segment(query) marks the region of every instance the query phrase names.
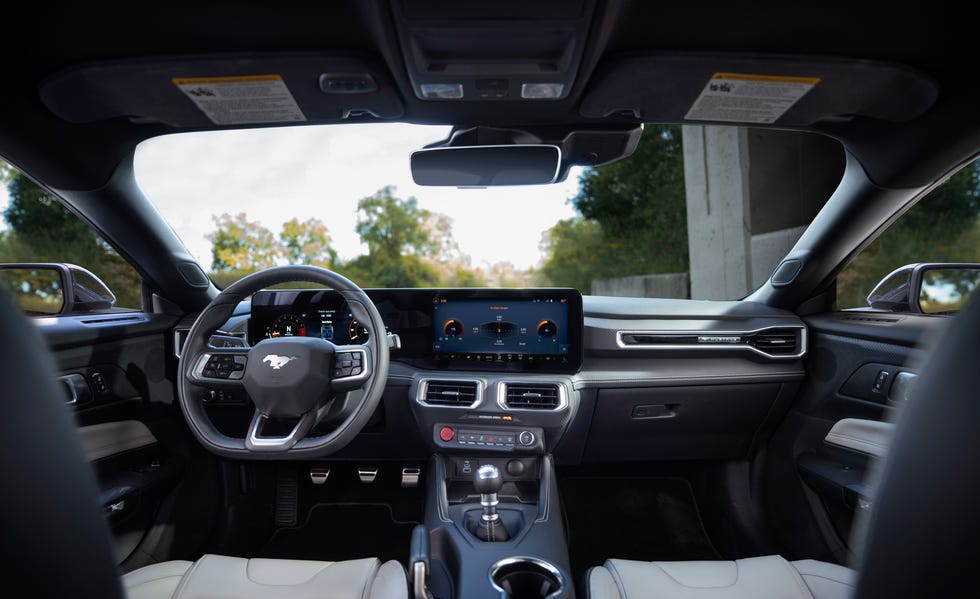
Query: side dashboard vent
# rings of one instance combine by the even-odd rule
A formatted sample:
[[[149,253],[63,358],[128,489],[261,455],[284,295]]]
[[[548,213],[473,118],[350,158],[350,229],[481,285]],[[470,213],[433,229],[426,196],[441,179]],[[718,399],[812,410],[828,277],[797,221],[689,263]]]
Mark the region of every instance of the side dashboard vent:
[[[503,403],[506,408],[512,409],[535,410],[556,410],[563,406],[561,387],[556,384],[523,384],[507,383],[503,396]]]
[[[617,338],[618,346],[627,349],[716,352],[733,350],[758,354],[774,359],[793,359],[802,357],[806,350],[806,329],[801,326],[780,326],[746,331],[712,331],[708,330],[695,332],[681,331],[620,331]]]
[[[757,333],[749,337],[749,344],[765,354],[773,356],[791,356],[799,353],[799,329],[773,329]]]
[[[480,384],[476,381],[455,381],[429,380],[422,383],[420,402],[426,405],[442,407],[461,407],[468,408],[473,407],[480,401]]]

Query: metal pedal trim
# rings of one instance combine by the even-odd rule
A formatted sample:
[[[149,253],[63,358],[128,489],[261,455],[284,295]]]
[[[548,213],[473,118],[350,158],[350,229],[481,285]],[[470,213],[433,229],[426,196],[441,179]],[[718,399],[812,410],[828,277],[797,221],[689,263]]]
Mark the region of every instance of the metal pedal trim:
[[[310,468],[309,474],[312,483],[317,486],[325,484],[329,477],[330,473],[330,468],[315,468]]]
[[[405,488],[410,487],[417,487],[418,485],[421,473],[421,468],[415,467],[406,467],[402,469],[401,476],[401,487]]]
[[[378,468],[374,467],[359,467],[358,470],[359,480],[363,483],[369,484],[374,482],[377,476],[378,472]]]

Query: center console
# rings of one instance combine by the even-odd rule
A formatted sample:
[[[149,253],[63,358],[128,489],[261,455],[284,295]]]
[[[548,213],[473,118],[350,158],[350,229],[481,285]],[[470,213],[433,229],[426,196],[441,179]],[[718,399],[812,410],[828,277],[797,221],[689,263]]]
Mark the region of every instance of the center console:
[[[531,599],[574,596],[565,528],[551,454],[579,407],[573,379],[583,360],[583,319],[581,294],[572,289],[443,289],[437,290],[366,290],[398,343],[392,343],[391,361],[406,366],[400,374],[412,373],[408,397],[415,423],[434,454],[426,474],[426,521],[414,535],[410,570],[416,597]],[[248,337],[252,344],[263,338],[286,336],[316,336],[341,344],[357,344],[374,334],[353,318],[343,297],[328,290],[270,290],[253,295]]]
[[[492,459],[471,458],[476,469],[466,486],[451,472],[453,460],[436,453],[429,466],[425,519],[429,548],[425,585],[435,597],[536,599],[574,596],[566,536],[552,460],[549,455],[521,458],[529,465],[526,473],[519,477],[513,477],[500,471]]]

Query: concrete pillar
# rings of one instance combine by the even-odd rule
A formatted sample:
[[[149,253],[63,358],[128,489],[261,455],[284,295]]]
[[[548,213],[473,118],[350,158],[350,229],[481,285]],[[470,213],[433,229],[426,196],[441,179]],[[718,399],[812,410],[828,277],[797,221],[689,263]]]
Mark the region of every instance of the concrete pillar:
[[[683,126],[683,138],[689,248],[691,297],[695,299],[736,299],[745,295],[766,281],[775,267],[792,247],[839,183],[844,170],[844,154],[839,142],[818,135],[795,132],[722,126]]]
[[[746,295],[750,282],[750,249],[748,168],[749,164],[747,131],[736,127],[702,126],[683,126],[683,144],[690,265],[691,297],[697,299],[732,299]]]

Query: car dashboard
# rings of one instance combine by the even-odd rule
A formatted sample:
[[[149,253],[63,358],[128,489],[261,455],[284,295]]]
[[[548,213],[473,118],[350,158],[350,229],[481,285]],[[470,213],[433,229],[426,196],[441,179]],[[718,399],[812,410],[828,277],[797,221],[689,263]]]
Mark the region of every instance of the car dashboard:
[[[554,455],[559,461],[577,463],[659,459],[737,459],[746,456],[785,413],[805,373],[802,360],[807,350],[807,327],[795,314],[750,302],[724,302],[583,296],[571,289],[367,289],[386,325],[392,360],[381,407],[365,431],[336,457],[387,459],[410,456],[422,459],[436,450],[447,454]],[[372,332],[354,318],[340,292],[320,289],[264,289],[242,305],[214,337],[212,344],[254,345],[269,337],[296,335],[326,338],[337,345],[364,343]],[[245,396],[205,394],[209,412],[219,427],[233,435],[246,427],[251,408]],[[177,327],[176,348],[192,322],[186,321]],[[460,476],[466,476],[465,459],[458,464]]]

